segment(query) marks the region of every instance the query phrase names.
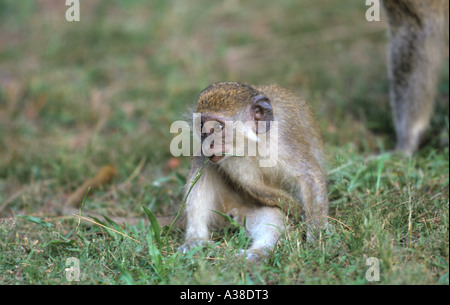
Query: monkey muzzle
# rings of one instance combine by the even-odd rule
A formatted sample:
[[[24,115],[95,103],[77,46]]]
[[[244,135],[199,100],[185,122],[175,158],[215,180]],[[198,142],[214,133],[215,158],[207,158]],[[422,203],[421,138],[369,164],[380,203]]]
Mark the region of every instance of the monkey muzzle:
[[[220,161],[225,158],[224,149],[225,145],[224,140],[224,122],[211,121],[207,121],[201,123],[202,137],[202,150],[206,156],[208,156],[209,160],[214,163],[218,163]]]
[[[209,160],[214,163],[217,163],[224,158],[224,155],[211,155],[213,156],[209,157]]]
[[[220,148],[218,152],[215,148],[214,142],[211,142],[209,146],[211,152],[213,152],[213,153],[209,158],[210,161],[214,163],[217,163],[222,160],[225,156],[223,153],[223,146],[219,145]]]

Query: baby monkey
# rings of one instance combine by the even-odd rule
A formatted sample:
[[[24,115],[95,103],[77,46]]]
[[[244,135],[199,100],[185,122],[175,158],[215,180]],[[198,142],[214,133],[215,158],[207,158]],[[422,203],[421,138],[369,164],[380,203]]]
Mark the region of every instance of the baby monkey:
[[[327,224],[328,205],[326,181],[322,165],[324,159],[322,138],[310,109],[304,101],[287,90],[274,85],[262,86],[254,86],[233,82],[212,84],[201,92],[196,103],[194,119],[194,129],[201,142],[202,153],[194,157],[187,181],[186,195],[186,240],[180,249],[184,253],[194,246],[201,245],[210,239],[211,230],[226,225],[224,218],[215,211],[227,214],[242,225],[245,219],[246,229],[251,238],[251,245],[245,253],[247,260],[259,260],[270,254],[285,228],[284,213],[293,216],[298,220],[303,217],[307,226],[307,239],[312,240]],[[198,179],[190,191],[189,190],[195,179]],[[202,176],[198,177],[199,170],[203,170]]]

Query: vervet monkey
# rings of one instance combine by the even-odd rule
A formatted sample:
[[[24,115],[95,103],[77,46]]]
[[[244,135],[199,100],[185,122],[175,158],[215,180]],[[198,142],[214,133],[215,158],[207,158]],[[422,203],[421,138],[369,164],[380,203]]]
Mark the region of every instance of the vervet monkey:
[[[441,63],[442,53],[445,48],[445,42],[448,38],[449,16],[449,0],[384,0],[383,2],[388,19],[390,40],[388,55],[388,72],[390,84],[390,97],[397,139],[397,149],[410,155],[418,149],[429,122],[432,113]],[[443,36],[446,31],[447,37]]]
[[[246,259],[257,260],[270,254],[285,227],[283,212],[293,215],[303,215],[307,228],[307,237],[312,240],[317,233],[327,225],[328,204],[326,182],[322,164],[324,159],[323,144],[319,129],[308,105],[302,100],[287,90],[277,86],[253,86],[232,82],[225,82],[212,85],[202,91],[197,100],[195,112],[201,114],[195,123],[201,131],[202,155],[194,157],[187,181],[186,196],[190,187],[198,177],[198,172],[203,168],[203,173],[193,186],[186,200],[186,242],[180,247],[183,252],[210,239],[211,230],[227,224],[222,217],[213,211],[217,211],[227,214],[242,225],[245,220],[247,230],[252,240],[246,255]],[[236,147],[240,137],[244,139],[244,146]],[[252,144],[256,144],[256,149],[251,153]],[[241,151],[236,157],[236,150]],[[230,129],[231,124],[237,128]]]

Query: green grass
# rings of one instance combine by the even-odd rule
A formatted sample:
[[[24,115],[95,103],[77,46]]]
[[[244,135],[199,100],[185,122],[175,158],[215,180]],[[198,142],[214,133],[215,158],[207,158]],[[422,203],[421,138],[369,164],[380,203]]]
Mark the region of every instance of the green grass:
[[[385,153],[394,147],[385,63],[387,38],[385,21],[366,23],[364,2],[356,0],[334,1],[326,0],[240,1],[81,1],[81,22],[66,22],[64,1],[0,0],[0,284],[364,284],[449,284],[449,149],[438,144],[443,125],[448,132],[448,57],[444,62],[434,118],[430,130],[432,141],[411,159]],[[180,255],[176,250],[183,240],[183,233],[175,229],[164,239],[167,229],[145,224],[153,215],[175,215],[183,200],[182,191],[189,166],[189,158],[182,158],[179,167],[169,167],[171,135],[168,130],[172,122],[182,119],[200,91],[211,83],[226,80],[259,84],[276,83],[304,96],[314,108],[324,135],[329,159],[329,187],[331,232],[315,244],[302,241],[305,230],[303,224],[293,224],[266,265],[247,265],[235,254],[249,242],[240,228],[217,232],[212,246]],[[124,227],[109,219],[98,219],[101,223],[133,238],[138,242],[94,224],[82,221],[64,211],[62,207],[69,194],[99,170],[105,163],[117,167],[118,175],[112,183],[90,193],[85,202],[82,215],[96,214],[131,219]],[[80,261],[80,282],[69,282],[66,278],[66,261],[72,257]],[[380,282],[368,282],[366,261],[371,256],[380,261]]]

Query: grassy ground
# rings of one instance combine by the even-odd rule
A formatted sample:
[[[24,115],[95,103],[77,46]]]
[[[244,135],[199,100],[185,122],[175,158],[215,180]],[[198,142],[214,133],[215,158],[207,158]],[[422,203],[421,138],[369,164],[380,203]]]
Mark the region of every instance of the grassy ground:
[[[393,131],[389,106],[385,63],[387,38],[385,22],[366,22],[364,1],[355,0],[209,1],[205,0],[185,1],[81,1],[81,22],[66,22],[64,0],[0,0],[0,284],[67,284],[66,272],[69,258],[77,258],[80,269],[79,283],[90,284],[364,284],[449,284],[449,147],[439,147],[439,136],[444,126],[448,135],[448,57],[444,63],[437,101],[437,110],[430,129],[432,141],[411,159],[383,153],[393,148]],[[329,192],[334,231],[315,244],[300,242],[305,231],[302,224],[294,224],[268,262],[260,266],[248,266],[234,255],[247,241],[239,229],[218,232],[215,246],[183,256],[175,252],[182,239],[182,233],[175,229],[166,240],[158,241],[157,227],[148,227],[143,221],[148,219],[143,206],[157,215],[174,214],[182,201],[181,194],[190,159],[181,157],[179,165],[171,159],[169,144],[174,135],[169,133],[170,123],[182,118],[202,89],[211,83],[225,80],[259,83],[277,83],[302,95],[313,105],[323,131],[330,159]],[[103,223],[131,237],[136,241],[85,221],[80,222],[61,208],[71,193],[106,164],[114,166],[119,173],[112,183],[90,192],[82,212],[131,219],[124,227],[102,218]],[[376,257],[380,264],[380,282],[367,282],[367,257]]]

